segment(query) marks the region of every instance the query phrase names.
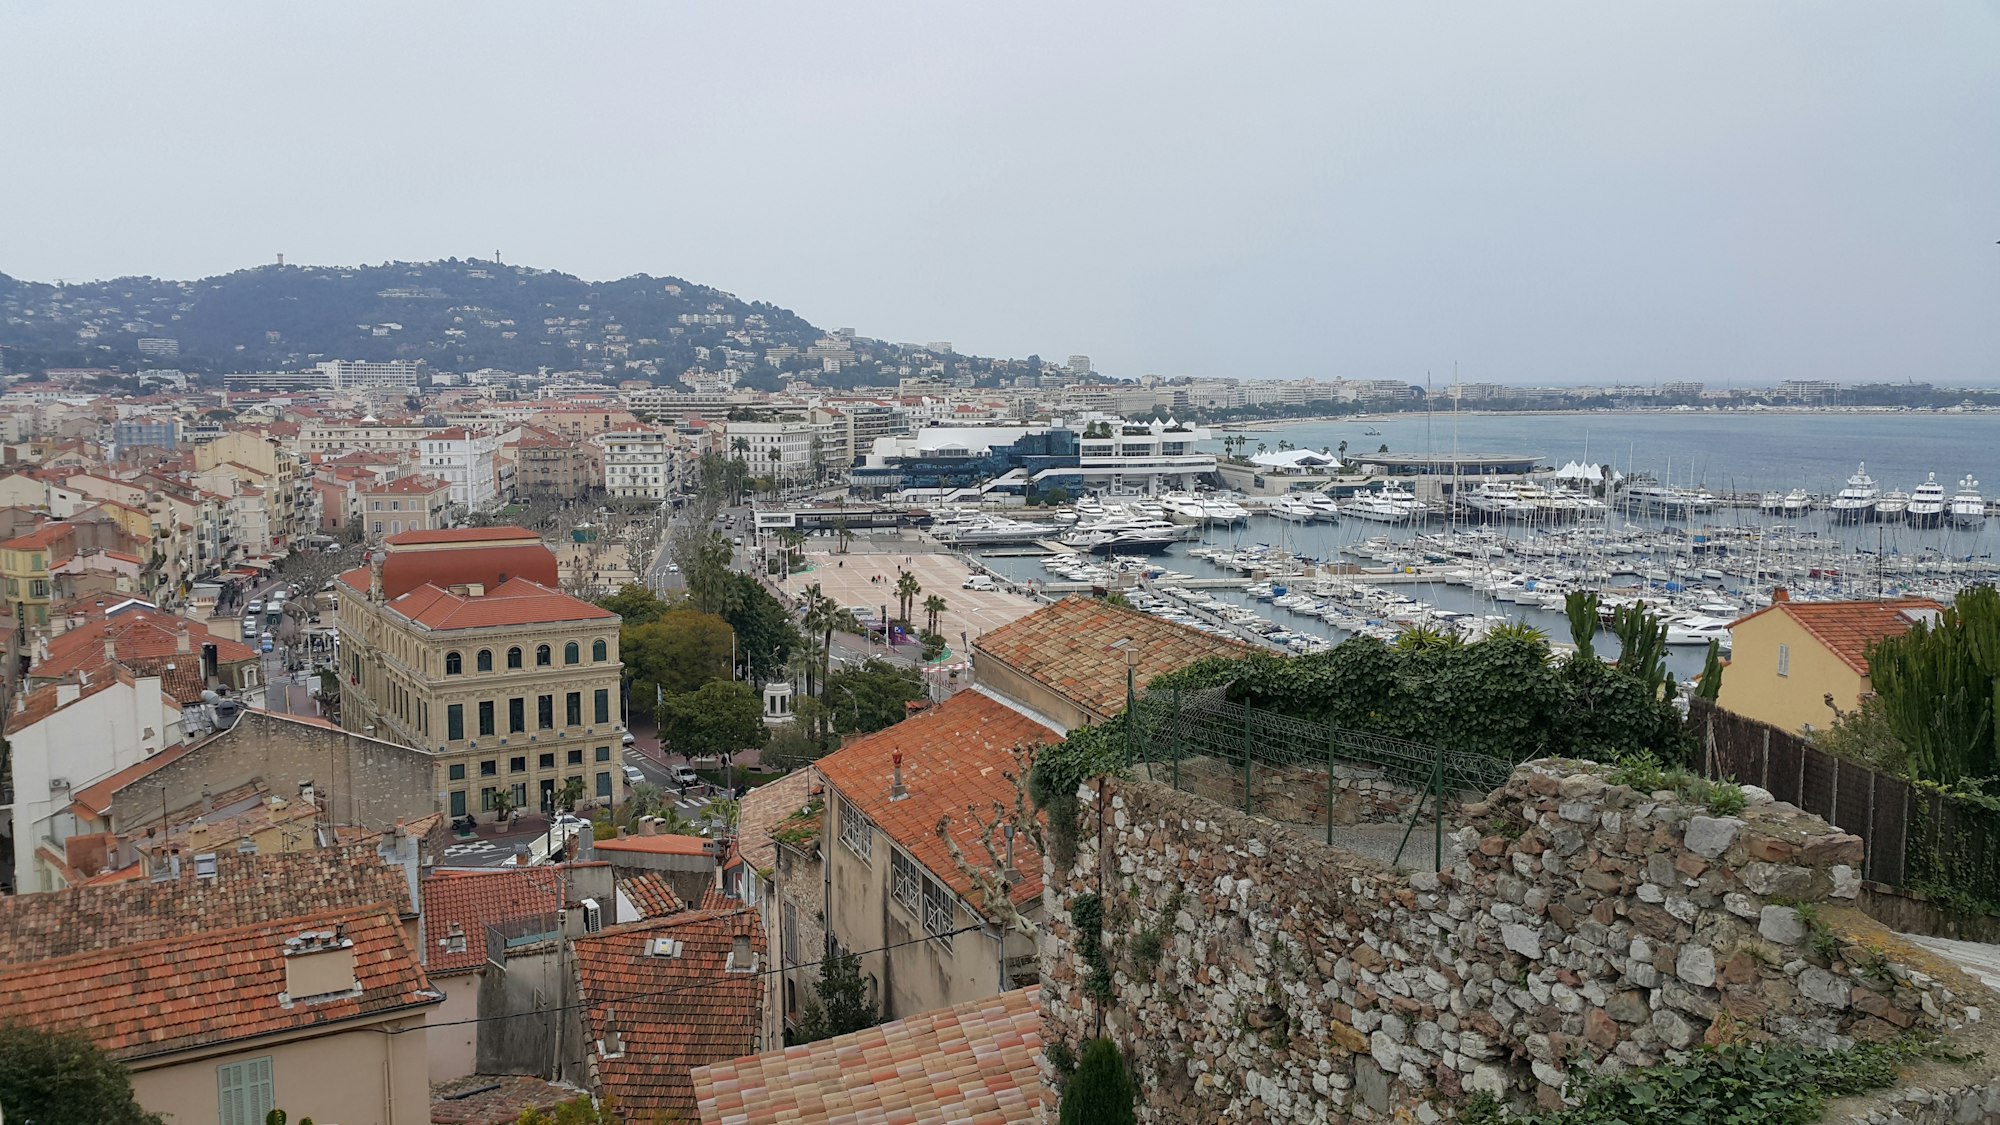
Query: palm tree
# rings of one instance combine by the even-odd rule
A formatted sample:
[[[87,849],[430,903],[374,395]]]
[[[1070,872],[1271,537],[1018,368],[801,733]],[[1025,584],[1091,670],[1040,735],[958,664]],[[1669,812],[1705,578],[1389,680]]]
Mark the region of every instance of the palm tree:
[[[937,633],[940,614],[948,608],[946,601],[940,595],[932,594],[925,601],[923,606],[927,614],[927,632]]]
[[[585,792],[583,779],[578,775],[567,778],[554,794],[554,803],[558,808],[568,811],[573,811],[575,806],[583,799]]]
[[[783,457],[781,449],[773,445],[768,454],[768,458],[772,463],[772,492],[775,497],[779,489],[779,479],[780,467]]]
[[[842,554],[847,553],[853,537],[852,532],[845,517],[837,517],[834,522],[834,529],[836,533],[838,550]]]
[[[1338,443],[1337,450],[1338,455],[1344,460],[1346,452],[1348,448],[1348,442],[1343,440]]]
[[[809,642],[817,648],[819,683],[819,690],[823,691],[826,680],[830,674],[831,638],[836,629],[856,626],[852,613],[824,594],[818,583],[807,586],[801,597],[804,610],[802,623]],[[809,681],[807,686],[808,694],[814,694],[813,684]]]
[[[912,573],[899,569],[899,576],[895,586],[895,591],[899,599],[900,619],[907,625],[911,618],[916,597],[922,592],[922,587]]]
[[[506,823],[510,822],[516,806],[512,789],[502,788],[495,792],[493,799],[492,806],[495,817],[495,823]]]

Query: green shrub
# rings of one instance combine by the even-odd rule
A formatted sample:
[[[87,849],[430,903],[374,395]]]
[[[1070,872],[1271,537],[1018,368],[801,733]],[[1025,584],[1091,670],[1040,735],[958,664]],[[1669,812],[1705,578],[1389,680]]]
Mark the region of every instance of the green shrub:
[[[1063,1089],[1058,1120],[1059,1125],[1133,1125],[1136,1121],[1135,1088],[1126,1070],[1123,1058],[1115,1044],[1107,1038],[1097,1038],[1086,1044],[1076,1071]]]

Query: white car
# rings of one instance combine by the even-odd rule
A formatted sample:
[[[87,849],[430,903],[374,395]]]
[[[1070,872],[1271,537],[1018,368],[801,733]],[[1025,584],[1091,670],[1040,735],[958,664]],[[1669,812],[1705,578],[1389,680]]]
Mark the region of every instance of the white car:
[[[962,583],[961,588],[966,590],[983,591],[993,591],[998,588],[991,578],[982,574],[976,574],[969,577]]]
[[[699,776],[690,766],[684,765],[673,766],[670,772],[670,778],[673,785],[679,789],[683,789],[700,784],[702,780]]]
[[[629,764],[622,767],[623,774],[628,785],[635,786],[646,783],[646,777],[637,767]]]

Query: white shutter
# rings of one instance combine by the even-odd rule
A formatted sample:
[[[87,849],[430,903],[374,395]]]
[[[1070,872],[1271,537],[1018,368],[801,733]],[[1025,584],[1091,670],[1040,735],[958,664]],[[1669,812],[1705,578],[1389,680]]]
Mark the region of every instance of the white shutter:
[[[217,1068],[219,1116],[220,1125],[249,1125],[244,1116],[242,1080],[242,1064],[222,1065]]]
[[[248,1125],[260,1125],[276,1104],[271,1058],[267,1056],[243,1064],[246,1072],[246,1101],[250,1116]]]

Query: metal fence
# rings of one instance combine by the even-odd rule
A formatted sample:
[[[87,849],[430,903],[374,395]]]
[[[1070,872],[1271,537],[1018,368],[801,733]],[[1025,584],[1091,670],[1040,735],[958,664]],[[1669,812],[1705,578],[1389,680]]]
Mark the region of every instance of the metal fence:
[[[1336,827],[1364,822],[1403,821],[1407,825],[1397,857],[1428,809],[1434,859],[1441,863],[1445,806],[1469,794],[1481,797],[1507,780],[1513,763],[1489,755],[1460,752],[1330,725],[1228,701],[1223,687],[1189,691],[1152,691],[1135,703],[1128,726],[1133,761],[1144,765],[1153,780],[1301,829],[1323,829],[1327,843],[1334,843]]]
[[[1988,901],[2000,901],[2000,815],[1982,805],[1913,786],[1900,778],[1827,754],[1799,736],[1696,699],[1690,713],[1706,776],[1754,785],[1863,839],[1866,845],[1865,878],[1895,887],[1950,887]]]

